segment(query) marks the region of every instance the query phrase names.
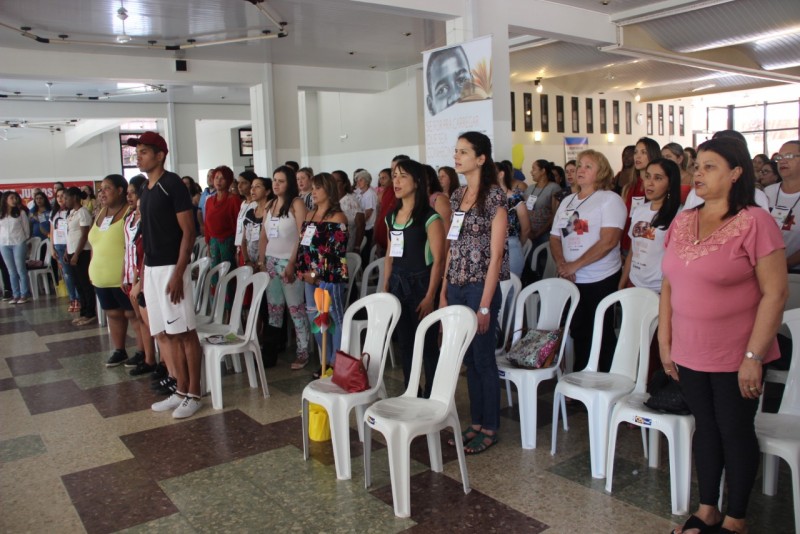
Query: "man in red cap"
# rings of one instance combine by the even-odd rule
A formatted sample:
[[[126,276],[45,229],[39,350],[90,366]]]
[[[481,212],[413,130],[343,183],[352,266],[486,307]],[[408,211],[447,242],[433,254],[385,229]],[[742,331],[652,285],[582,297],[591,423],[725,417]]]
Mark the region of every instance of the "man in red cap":
[[[192,202],[187,189],[178,175],[163,169],[168,149],[166,141],[156,132],[146,132],[138,138],[129,139],[128,144],[136,147],[138,169],[147,175],[149,181],[142,189],[140,198],[141,226],[145,252],[144,295],[152,334],[157,337],[160,346],[168,348],[169,359],[168,368],[174,376],[174,392],[166,399],[153,404],[152,409],[157,412],[171,411],[174,418],[191,417],[201,406],[200,380],[202,351],[196,329],[190,272],[187,268],[195,238],[195,225],[192,216]]]

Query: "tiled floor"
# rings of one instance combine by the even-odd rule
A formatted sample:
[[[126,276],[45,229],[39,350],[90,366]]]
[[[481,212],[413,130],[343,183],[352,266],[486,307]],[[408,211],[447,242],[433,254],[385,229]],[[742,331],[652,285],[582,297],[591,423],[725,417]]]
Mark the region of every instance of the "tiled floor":
[[[40,301],[17,308],[1,303],[0,309],[0,532],[171,532],[455,532],[480,531],[569,533],[586,532],[667,532],[684,518],[670,515],[669,476],[665,444],[661,469],[648,469],[642,451],[639,431],[621,427],[613,494],[604,492],[604,482],[590,477],[585,410],[571,404],[570,431],[559,430],[558,455],[550,456],[550,418],[552,386],[540,390],[538,449],[521,450],[517,408],[504,408],[499,444],[485,454],[467,458],[472,492],[464,495],[454,449],[444,446],[444,473],[429,471],[425,439],[416,440],[412,446],[411,518],[394,517],[386,451],[377,436],[373,448],[373,485],[364,490],[361,444],[352,430],[353,479],[337,482],[330,443],[312,443],[312,461],[303,461],[299,411],[301,391],[311,378],[309,369],[289,371],[290,354],[281,354],[278,366],[267,371],[271,395],[267,400],[247,385],[246,376],[231,374],[223,380],[225,410],[214,411],[208,398],[195,418],[179,422],[148,409],[155,398],[147,378],[131,379],[123,367],[106,369],[103,364],[109,350],[107,337],[100,327],[71,327],[64,303],[46,296]],[[793,532],[790,474],[783,464],[777,497],[762,496],[759,477],[750,505],[751,533]],[[390,396],[401,393],[403,377],[399,368],[386,370]],[[462,421],[468,412],[463,378],[456,393]]]

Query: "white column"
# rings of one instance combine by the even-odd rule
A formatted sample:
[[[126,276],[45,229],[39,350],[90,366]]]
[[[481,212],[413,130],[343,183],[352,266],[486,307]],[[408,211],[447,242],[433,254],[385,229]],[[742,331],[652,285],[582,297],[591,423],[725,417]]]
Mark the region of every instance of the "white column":
[[[300,166],[311,166],[316,171],[319,166],[320,158],[319,123],[319,100],[317,91],[304,90],[298,92],[299,131],[300,133]]]
[[[167,105],[167,117],[165,127],[167,145],[169,149],[165,168],[174,172],[179,173],[178,166],[179,159],[178,155],[177,130],[177,126],[175,114],[175,106],[174,102],[169,102]]]
[[[276,156],[275,129],[272,69],[272,65],[268,63],[263,66],[262,83],[250,88],[250,103],[253,134],[253,163],[255,172],[260,176],[271,176],[272,172],[277,165]]]

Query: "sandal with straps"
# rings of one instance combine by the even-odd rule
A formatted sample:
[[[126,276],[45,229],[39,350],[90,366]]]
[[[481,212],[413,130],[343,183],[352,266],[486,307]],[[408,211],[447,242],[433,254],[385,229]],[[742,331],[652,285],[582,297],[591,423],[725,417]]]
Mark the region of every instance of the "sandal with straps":
[[[469,455],[476,455],[484,452],[493,446],[499,441],[496,433],[491,435],[481,432],[465,447],[465,453]]]
[[[466,429],[461,432],[461,436],[462,446],[465,446],[478,436],[481,432],[481,430],[476,430],[470,424]],[[451,447],[456,445],[454,437],[448,440],[448,443]]]
[[[695,515],[691,515],[686,521],[681,528],[681,533],[694,529],[698,530],[700,534],[709,534],[719,532],[722,525],[722,521],[712,525],[707,524]],[[676,530],[674,528],[670,534],[675,534]]]

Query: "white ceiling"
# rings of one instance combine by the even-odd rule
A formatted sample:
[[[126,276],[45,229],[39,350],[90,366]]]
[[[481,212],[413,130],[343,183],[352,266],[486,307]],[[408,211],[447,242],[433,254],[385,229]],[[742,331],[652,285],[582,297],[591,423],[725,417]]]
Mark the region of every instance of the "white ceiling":
[[[608,0],[550,0],[554,3],[590,11],[604,21],[618,21],[625,41],[670,56],[656,59],[588,46],[579,34],[550,41],[511,26],[509,33],[515,43],[527,39],[529,44],[513,45],[510,50],[512,82],[527,82],[543,76],[545,83],[571,94],[638,90],[645,101],[775,85],[776,81],[756,76],[752,73],[800,75],[800,66],[768,71],[764,70],[798,63],[800,56],[800,0]],[[154,39],[157,49],[87,45],[42,44],[0,26],[0,47],[119,55],[121,59],[137,55],[219,60],[229,62],[285,64],[388,71],[420,63],[421,51],[446,44],[444,20],[422,17],[415,11],[386,8],[378,2],[344,0],[272,0],[262,3],[277,20],[286,22],[286,37],[172,51],[163,50],[163,46],[184,44],[190,36],[200,42],[258,36],[266,29],[276,34],[280,29],[247,0],[122,0],[128,13],[124,31],[133,38],[132,45],[140,45]],[[16,28],[29,25],[31,34],[57,41],[59,33],[69,35],[67,39],[111,43],[123,28],[116,15],[121,0],[0,0],[0,22]],[[115,97],[119,101],[218,103],[248,104],[250,95],[246,86],[232,79],[227,87],[169,84],[167,94]],[[50,90],[55,97],[68,98],[78,94],[98,96],[117,91],[116,80],[86,82],[78,79],[57,81]],[[46,72],[38,79],[11,79],[0,74],[0,94],[47,95]],[[717,70],[698,67],[697,60],[731,63],[735,68]],[[629,25],[631,16],[643,18]]]

